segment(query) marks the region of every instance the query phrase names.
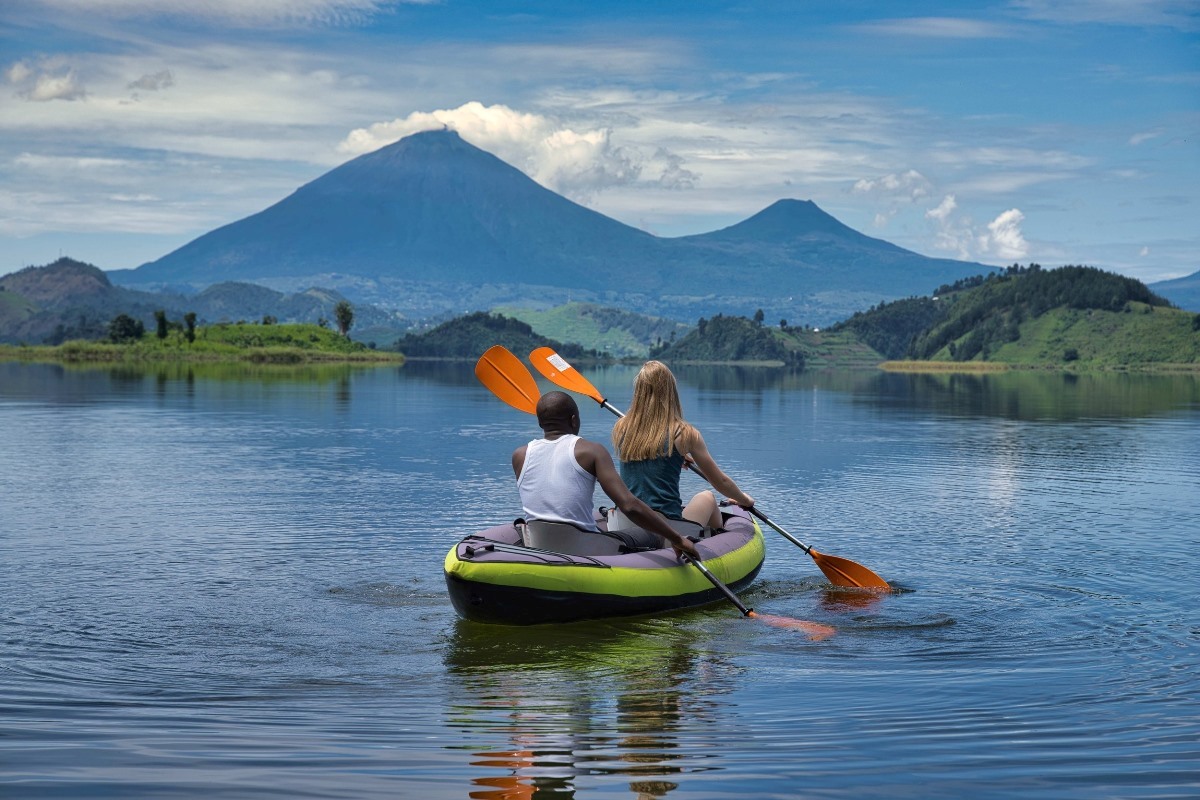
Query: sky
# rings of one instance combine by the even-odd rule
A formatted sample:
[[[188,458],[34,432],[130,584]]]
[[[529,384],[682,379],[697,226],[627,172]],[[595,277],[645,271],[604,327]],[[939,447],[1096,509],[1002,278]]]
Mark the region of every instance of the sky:
[[[4,0],[0,5],[0,274],[67,256],[107,269],[130,268],[160,257],[202,234],[261,210],[343,162],[418,131],[447,126],[575,202],[662,237],[702,233],[734,224],[782,198],[810,200],[852,228],[923,254],[992,264],[1091,265],[1152,282],[1200,271],[1200,4],[1193,0],[997,0],[993,2],[754,2],[439,0]]]

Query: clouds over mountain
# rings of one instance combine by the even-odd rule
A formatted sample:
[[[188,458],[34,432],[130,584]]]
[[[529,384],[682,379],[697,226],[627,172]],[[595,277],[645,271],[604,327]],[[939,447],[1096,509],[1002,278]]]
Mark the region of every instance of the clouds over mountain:
[[[414,133],[449,128],[458,132],[464,139],[514,165],[546,187],[577,200],[586,200],[603,190],[647,180],[673,189],[692,186],[698,175],[687,168],[683,158],[660,146],[648,153],[635,146],[621,146],[614,143],[612,127],[600,127],[578,129],[550,116],[518,111],[501,104],[488,106],[473,100],[454,109],[412,113],[406,117],[354,130],[339,145],[338,150],[354,156],[370,152]]]

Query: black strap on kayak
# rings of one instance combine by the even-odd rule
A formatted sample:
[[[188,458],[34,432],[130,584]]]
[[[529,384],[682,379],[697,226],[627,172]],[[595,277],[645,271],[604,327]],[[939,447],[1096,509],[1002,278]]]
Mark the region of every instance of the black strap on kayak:
[[[495,541],[479,535],[470,535],[461,542],[476,542],[480,544],[469,544],[463,549],[464,557],[469,560],[479,553],[490,552],[532,555],[547,564],[581,566],[611,569],[611,565],[605,563],[592,556],[575,555]]]

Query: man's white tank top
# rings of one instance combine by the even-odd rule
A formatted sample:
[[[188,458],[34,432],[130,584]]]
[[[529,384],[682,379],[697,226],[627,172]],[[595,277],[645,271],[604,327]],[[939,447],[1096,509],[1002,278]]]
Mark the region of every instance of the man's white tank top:
[[[565,434],[553,440],[539,439],[528,442],[524,463],[517,481],[525,518],[568,523],[587,530],[598,530],[594,519],[593,500],[596,478],[580,466],[575,456],[575,446],[580,436]]]

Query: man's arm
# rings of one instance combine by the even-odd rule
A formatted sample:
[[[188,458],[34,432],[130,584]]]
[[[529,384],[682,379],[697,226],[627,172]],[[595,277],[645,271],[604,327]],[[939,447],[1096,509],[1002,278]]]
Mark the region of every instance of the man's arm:
[[[673,529],[664,518],[635,496],[623,482],[607,450],[597,443],[580,439],[576,446],[576,458],[584,468],[595,475],[603,490],[622,512],[641,528],[656,533],[668,541],[677,554],[686,554],[698,561],[700,557],[693,543]]]
[[[511,459],[514,476],[519,479],[526,455],[527,445],[523,445],[514,451]]]

